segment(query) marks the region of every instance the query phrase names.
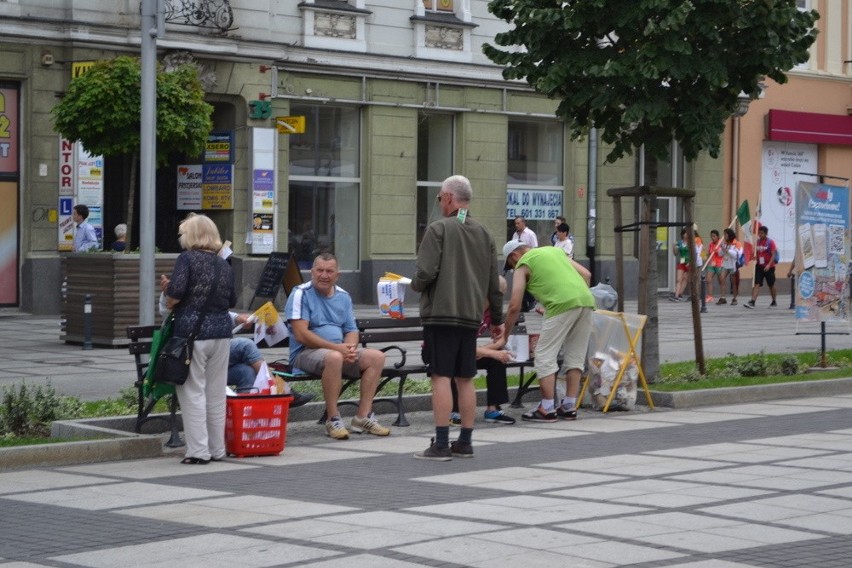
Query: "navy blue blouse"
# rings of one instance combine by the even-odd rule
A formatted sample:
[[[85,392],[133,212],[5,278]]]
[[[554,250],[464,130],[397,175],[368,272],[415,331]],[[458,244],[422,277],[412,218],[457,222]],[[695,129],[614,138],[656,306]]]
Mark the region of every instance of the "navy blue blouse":
[[[233,325],[227,310],[236,304],[236,294],[231,266],[216,254],[199,250],[189,250],[181,253],[177,258],[167,291],[167,296],[181,301],[175,307],[174,336],[188,337],[194,330],[212,288],[215,272],[215,262],[220,265],[217,290],[210,303],[196,339],[202,340],[207,339],[231,338]]]

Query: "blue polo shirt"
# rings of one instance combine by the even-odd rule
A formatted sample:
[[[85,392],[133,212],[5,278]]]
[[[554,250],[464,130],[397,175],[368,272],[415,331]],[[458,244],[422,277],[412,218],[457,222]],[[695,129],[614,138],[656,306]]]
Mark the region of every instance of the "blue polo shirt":
[[[350,294],[336,285],[332,296],[328,297],[317,292],[310,281],[294,288],[288,298],[285,309],[285,315],[289,328],[292,320],[307,320],[309,330],[330,342],[342,343],[346,334],[358,329],[355,319],[353,305]],[[289,359],[293,362],[304,346],[297,341],[295,336],[290,328],[290,352]]]

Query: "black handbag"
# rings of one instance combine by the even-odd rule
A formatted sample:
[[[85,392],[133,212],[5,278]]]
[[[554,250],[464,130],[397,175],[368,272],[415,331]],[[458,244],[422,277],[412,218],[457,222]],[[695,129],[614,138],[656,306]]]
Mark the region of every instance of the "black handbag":
[[[175,385],[183,385],[188,378],[192,357],[193,345],[195,338],[200,330],[201,325],[206,316],[211,301],[217,290],[220,266],[216,258],[215,263],[215,273],[213,285],[194,329],[189,337],[171,336],[165,343],[158,354],[154,371],[154,382]]]

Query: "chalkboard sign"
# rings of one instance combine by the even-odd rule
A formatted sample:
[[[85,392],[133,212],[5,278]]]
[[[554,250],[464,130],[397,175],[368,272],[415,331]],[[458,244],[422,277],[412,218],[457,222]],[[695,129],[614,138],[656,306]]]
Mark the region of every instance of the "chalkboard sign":
[[[262,273],[253,298],[251,304],[257,297],[273,299],[276,297],[278,290],[282,283],[289,263],[289,257],[287,253],[279,252],[271,252],[269,256]]]

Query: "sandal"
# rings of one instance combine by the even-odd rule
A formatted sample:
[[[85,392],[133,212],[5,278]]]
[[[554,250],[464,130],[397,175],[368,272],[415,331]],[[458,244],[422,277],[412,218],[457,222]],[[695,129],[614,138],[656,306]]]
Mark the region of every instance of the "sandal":
[[[209,459],[205,459],[193,457],[186,457],[179,463],[186,465],[204,465],[209,464],[210,460]]]

